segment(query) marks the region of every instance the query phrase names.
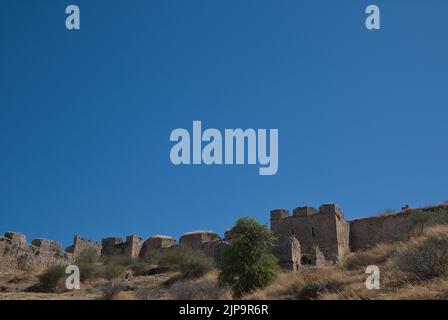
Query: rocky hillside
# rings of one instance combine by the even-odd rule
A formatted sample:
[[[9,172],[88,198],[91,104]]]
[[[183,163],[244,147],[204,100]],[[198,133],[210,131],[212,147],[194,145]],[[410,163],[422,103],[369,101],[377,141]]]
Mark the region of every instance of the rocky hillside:
[[[0,237],[0,299],[188,299],[232,299],[232,293],[228,288],[220,286],[218,282],[219,271],[212,258],[199,251],[176,246],[164,251],[151,250],[143,257],[100,255],[97,243],[88,243],[77,237],[72,252],[63,252],[58,244],[47,240],[37,239],[28,244],[22,234],[6,233],[4,237]],[[411,218],[415,226],[407,238],[393,243],[380,243],[367,249],[347,254],[342,261],[315,266],[304,263],[295,272],[282,270],[270,285],[244,296],[243,299],[427,299],[448,299],[448,211],[446,206],[439,206],[429,210],[416,210]],[[78,265],[81,275],[81,289],[72,291],[65,287],[65,266],[70,263]],[[369,290],[366,286],[366,280],[370,274],[366,273],[368,266],[374,266],[379,272],[379,288]],[[84,250],[75,250],[81,243]]]

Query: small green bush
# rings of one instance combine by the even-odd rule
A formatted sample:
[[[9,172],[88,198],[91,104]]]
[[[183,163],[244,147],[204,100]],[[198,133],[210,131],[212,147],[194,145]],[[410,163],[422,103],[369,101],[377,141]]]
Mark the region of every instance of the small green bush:
[[[448,207],[438,207],[440,208],[435,208],[431,210],[424,210],[420,209],[416,210],[411,214],[410,219],[411,223],[413,226],[413,234],[417,236],[421,236],[423,234],[425,227],[433,225],[442,224],[448,224]]]
[[[56,292],[60,283],[65,277],[65,267],[63,266],[54,266],[47,269],[41,274],[38,276],[39,282],[39,288],[44,292]]]
[[[102,278],[110,280],[120,278],[123,274],[125,270],[125,269],[123,266],[119,265],[115,265],[109,264],[111,265],[105,265],[102,269],[100,275]]]
[[[195,278],[200,277],[213,269],[213,263],[211,259],[200,253],[196,251],[191,250],[184,248],[174,248],[165,253],[160,259],[159,266],[163,268],[168,268],[174,271],[180,271],[183,278]]]
[[[132,271],[133,271],[135,276],[138,276],[145,275],[146,271],[149,269],[149,265],[146,261],[142,260],[137,260],[135,261],[134,261],[131,267]]]
[[[134,261],[135,260],[131,257],[121,256],[105,256],[107,257],[103,257],[103,263],[106,265],[113,265],[117,266],[128,267],[132,265]]]
[[[79,267],[80,271],[80,275],[81,281],[85,281],[96,278],[98,276],[99,272],[99,267],[97,264],[85,262],[82,262],[77,265]]]
[[[304,285],[304,286],[300,291],[297,297],[300,300],[314,300],[318,299],[319,295],[323,293],[324,291],[324,287],[320,284],[316,282],[312,282]]]
[[[178,269],[178,268],[182,262],[186,260],[190,250],[182,248],[174,248],[167,250],[162,256],[159,261],[159,266],[161,267],[165,267],[173,269]]]
[[[153,250],[148,253],[145,258],[141,259],[144,261],[149,264],[156,265],[157,265],[160,263],[162,256],[162,255],[159,251]]]
[[[93,249],[89,248],[84,250],[78,257],[75,263],[80,269],[80,275],[81,281],[85,281],[96,278],[99,272],[99,265],[100,257],[97,251]]]
[[[184,278],[199,278],[213,269],[213,264],[211,259],[202,255],[191,255],[184,261],[180,265],[180,270]]]

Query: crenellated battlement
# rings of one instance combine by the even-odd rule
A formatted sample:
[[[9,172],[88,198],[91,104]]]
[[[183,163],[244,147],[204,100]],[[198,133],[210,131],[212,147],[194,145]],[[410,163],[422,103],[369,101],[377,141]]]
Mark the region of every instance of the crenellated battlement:
[[[292,215],[285,209],[271,210],[271,230],[277,238],[279,244],[284,243],[285,250],[289,250],[287,238],[293,237],[297,239],[300,244],[301,254],[315,257],[317,251],[319,256],[321,251],[328,261],[337,262],[341,260],[345,253],[349,251],[349,224],[344,218],[342,211],[334,204],[322,204],[317,211],[314,207],[308,206],[301,206],[294,209]],[[323,260],[315,258],[309,260],[319,261]],[[276,248],[277,252],[281,252],[281,244],[280,248]]]

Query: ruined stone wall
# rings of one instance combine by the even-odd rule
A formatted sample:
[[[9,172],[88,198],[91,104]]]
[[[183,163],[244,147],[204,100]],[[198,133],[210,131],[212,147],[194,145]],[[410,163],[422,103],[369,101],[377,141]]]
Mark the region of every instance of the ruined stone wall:
[[[423,214],[430,214],[433,212],[442,210],[448,214],[448,204],[442,204],[440,205],[432,206],[415,209],[412,209],[408,206],[403,207],[401,212],[393,214],[376,216],[360,219],[356,219],[350,222],[350,246],[353,251],[361,251],[375,246],[381,243],[390,243],[407,240],[415,230],[415,221],[413,221],[413,215],[417,210]]]
[[[186,233],[183,237],[183,245],[178,245],[175,239],[167,236],[154,236],[145,241],[140,237],[133,235],[127,237],[125,242],[119,237],[111,237],[103,239],[101,244],[75,235],[73,244],[63,251],[60,244],[56,242],[44,239],[33,239],[32,244],[28,244],[25,236],[19,233],[7,232],[4,237],[0,237],[0,271],[6,270],[25,269],[39,267],[45,268],[52,265],[66,265],[74,263],[81,254],[87,250],[91,250],[102,256],[119,256],[136,258],[140,257],[145,258],[154,250],[161,252],[168,250],[174,247],[187,248],[198,251],[213,259],[215,265],[219,265],[219,256],[222,251],[229,243],[221,241],[218,235],[212,232],[206,231]]]
[[[143,238],[135,235],[130,235],[132,236],[127,236],[126,241],[126,246],[124,250],[124,256],[135,258],[139,256],[144,240]]]
[[[73,245],[70,246],[66,248],[66,252],[71,253],[72,253],[75,259],[82,255],[84,252],[89,251],[96,253],[99,257],[100,254],[101,256],[102,246],[100,243],[87,239],[82,238],[78,235],[76,235],[73,241]]]
[[[315,247],[318,247],[327,260],[335,261],[339,261],[348,250],[349,225],[345,220],[339,209],[334,205],[324,205],[320,207],[319,212],[313,208],[309,207],[303,207],[295,209],[292,216],[289,216],[288,211],[283,209],[271,211],[271,230],[281,243],[291,236],[295,236],[300,243],[302,254],[314,255],[315,251]]]
[[[201,250],[202,248],[202,244],[206,242],[211,242],[215,241],[220,240],[220,238],[216,233],[209,231],[194,231],[192,232],[186,233],[182,235],[179,241],[181,246],[189,248],[195,250]]]
[[[221,265],[221,261],[220,256],[222,252],[229,244],[229,243],[224,241],[218,240],[214,241],[208,242],[203,243],[201,249],[198,251],[201,251],[205,256],[210,257],[213,261],[213,262],[216,267],[220,267]]]
[[[284,268],[289,270],[296,271],[300,268],[302,255],[299,241],[293,235],[288,238],[282,238],[282,240],[278,241],[271,252],[277,257],[280,266]]]
[[[123,244],[123,242],[122,238],[118,237],[108,237],[101,240],[102,248],[101,255],[108,256],[114,256],[121,255],[123,250],[122,246],[119,245]]]
[[[393,242],[406,240],[409,236],[413,226],[409,217],[413,211],[405,211],[400,213],[383,216],[372,217],[361,219],[357,219],[350,222],[350,246],[352,251],[361,251],[375,246],[381,243],[393,243]]]
[[[209,231],[193,231],[182,235],[179,241],[181,247],[190,249],[198,251],[211,258],[216,266],[220,266],[220,255],[222,251],[228,245],[228,241],[223,241],[216,233]],[[228,235],[231,233],[227,233],[227,237]]]
[[[102,239],[102,247],[101,254],[105,256],[122,256],[134,258],[140,257],[139,256],[144,240],[143,238],[135,235],[131,235],[126,237],[125,243],[120,237],[111,237]]]
[[[344,219],[343,212],[333,204],[322,205],[318,210],[311,207],[300,207],[295,209],[291,216],[287,210],[281,209],[271,211],[271,230],[278,239],[273,251],[282,266],[291,270],[296,270],[300,267],[302,258],[307,258],[311,263],[316,265],[340,261],[348,251],[359,251],[367,249],[381,243],[389,243],[406,240],[414,229],[414,223],[410,217],[414,211],[408,207],[396,214],[358,219],[348,222]],[[64,252],[58,243],[44,239],[34,239],[29,245],[24,234],[12,232],[6,232],[4,236],[0,236],[0,271],[11,269],[17,269],[24,270],[29,268],[46,267],[57,264],[66,265],[74,263],[81,253],[87,250],[92,250],[99,255],[110,256],[140,257],[145,258],[154,250],[161,252],[175,248],[182,248],[196,250],[213,259],[216,266],[221,266],[220,253],[232,242],[233,232],[230,228],[226,231],[224,241],[216,233],[209,231],[195,231],[184,234],[180,239],[178,245],[175,239],[167,236],[154,236],[145,241],[140,237],[133,235],[127,237],[125,241],[118,237],[104,238],[101,243],[75,236],[73,244]],[[443,205],[417,209],[426,212],[442,208],[448,212],[448,205]]]
[[[168,236],[157,235],[151,237],[144,242],[140,251],[139,255],[141,258],[145,258],[149,256],[151,253],[155,251],[160,252],[165,249],[170,248],[177,245],[177,241],[173,238]]]
[[[343,216],[337,215],[336,216],[336,230],[338,242],[337,244],[338,246],[338,253],[341,258],[348,254],[350,251],[350,223],[343,218]]]
[[[26,271],[38,268],[45,268],[54,265],[65,264],[69,264],[73,262],[73,255],[62,251],[59,243],[44,239],[33,239],[32,244],[28,244],[25,236],[19,233],[7,232],[4,237],[0,237],[0,270],[5,271],[10,271],[17,270]]]
[[[326,259],[324,255],[319,249],[318,247],[315,247],[312,252],[311,257],[311,264],[317,266],[324,265],[327,263]]]
[[[219,236],[215,233],[207,231],[197,231],[184,234],[181,239],[182,245],[178,245],[176,239],[165,236],[154,236],[145,241],[143,238],[133,235],[127,237],[125,242],[119,237],[114,237],[104,238],[101,243],[81,238],[75,235],[73,245],[67,247],[65,252],[62,250],[61,245],[56,242],[44,239],[33,239],[32,244],[28,244],[25,236],[21,234],[12,232],[7,232],[4,237],[0,237],[0,271],[9,270],[20,270],[33,269],[37,267],[45,268],[54,265],[66,265],[75,263],[81,254],[87,250],[91,250],[102,256],[119,256],[137,258],[139,257],[144,258],[148,256],[151,251],[158,250],[160,253],[175,247],[186,248],[198,251],[213,259],[215,265],[219,267],[220,263],[219,257],[222,251],[229,243],[221,241]]]

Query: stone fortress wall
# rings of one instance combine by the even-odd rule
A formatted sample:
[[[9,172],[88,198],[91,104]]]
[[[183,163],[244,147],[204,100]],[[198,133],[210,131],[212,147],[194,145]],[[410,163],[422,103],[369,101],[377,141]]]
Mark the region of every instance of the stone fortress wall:
[[[290,267],[304,263],[315,264],[335,263],[341,261],[347,253],[363,251],[382,243],[392,243],[406,240],[412,235],[415,225],[411,217],[415,210],[429,213],[440,208],[448,209],[448,204],[444,204],[412,210],[409,206],[403,207],[401,211],[397,213],[367,217],[350,221],[346,221],[341,210],[334,204],[324,204],[317,210],[311,207],[299,207],[293,210],[292,216],[286,209],[271,210],[271,229],[278,241],[275,251],[281,265],[292,270],[297,267]],[[300,255],[302,257],[300,262],[296,261]],[[294,246],[290,244],[297,242]]]
[[[50,265],[61,264],[68,264],[73,261],[73,253],[63,252],[59,243],[44,239],[35,239],[28,245],[27,240],[23,234],[11,232],[6,232],[2,238],[0,235],[0,271],[13,269],[24,270],[24,271],[36,268],[44,268]]]
[[[335,204],[323,204],[318,210],[312,207],[299,207],[293,210],[292,215],[285,209],[272,210],[270,216],[271,230],[278,240],[272,250],[283,267],[292,270],[297,270],[303,264],[311,264],[318,265],[328,263],[336,263],[342,260],[347,253],[365,250],[378,244],[406,240],[414,228],[410,217],[414,211],[407,206],[395,214],[384,215],[346,221],[342,212]],[[0,271],[4,270],[15,269],[25,270],[38,267],[43,268],[53,265],[60,264],[66,265],[74,263],[81,254],[87,250],[91,250],[101,256],[122,256],[136,258],[145,258],[154,251],[162,252],[177,247],[198,251],[212,258],[216,266],[220,265],[220,253],[232,240],[232,230],[228,230],[223,238],[211,231],[196,231],[186,233],[180,237],[179,242],[170,236],[158,235],[153,236],[146,240],[141,237],[134,235],[127,236],[125,242],[119,237],[111,237],[102,239],[101,243],[75,236],[72,245],[62,251],[61,245],[56,242],[44,239],[35,239],[28,243],[25,235],[13,232],[6,232],[4,236],[0,236]],[[442,205],[419,209],[428,212],[442,207],[448,209],[448,203]]]
[[[290,216],[288,211],[283,209],[271,211],[271,229],[274,234],[279,240],[279,242],[283,242],[285,238],[294,237],[300,242],[301,254],[308,254],[311,260],[316,254],[316,248],[321,251],[327,260],[337,262],[345,253],[349,251],[349,223],[345,220],[341,211],[333,204],[322,205],[318,210],[311,207],[297,207]]]
[[[29,244],[24,234],[13,232],[6,232],[4,236],[0,236],[0,271],[11,270],[21,270],[26,271],[27,269],[44,268],[54,265],[66,265],[75,263],[82,253],[89,249],[94,252],[99,256],[118,256],[134,258],[146,258],[154,251],[162,252],[169,249],[179,247],[202,252],[205,255],[211,257],[214,261],[215,265],[219,266],[219,256],[221,251],[228,243],[225,239],[221,239],[217,234],[211,231],[195,231],[184,234],[180,239],[179,243],[172,237],[160,235],[153,236],[145,241],[142,237],[134,235],[127,236],[125,241],[119,237],[111,237],[102,239],[101,243],[75,236],[72,245],[63,250],[60,244],[56,242],[44,239],[35,239]]]

